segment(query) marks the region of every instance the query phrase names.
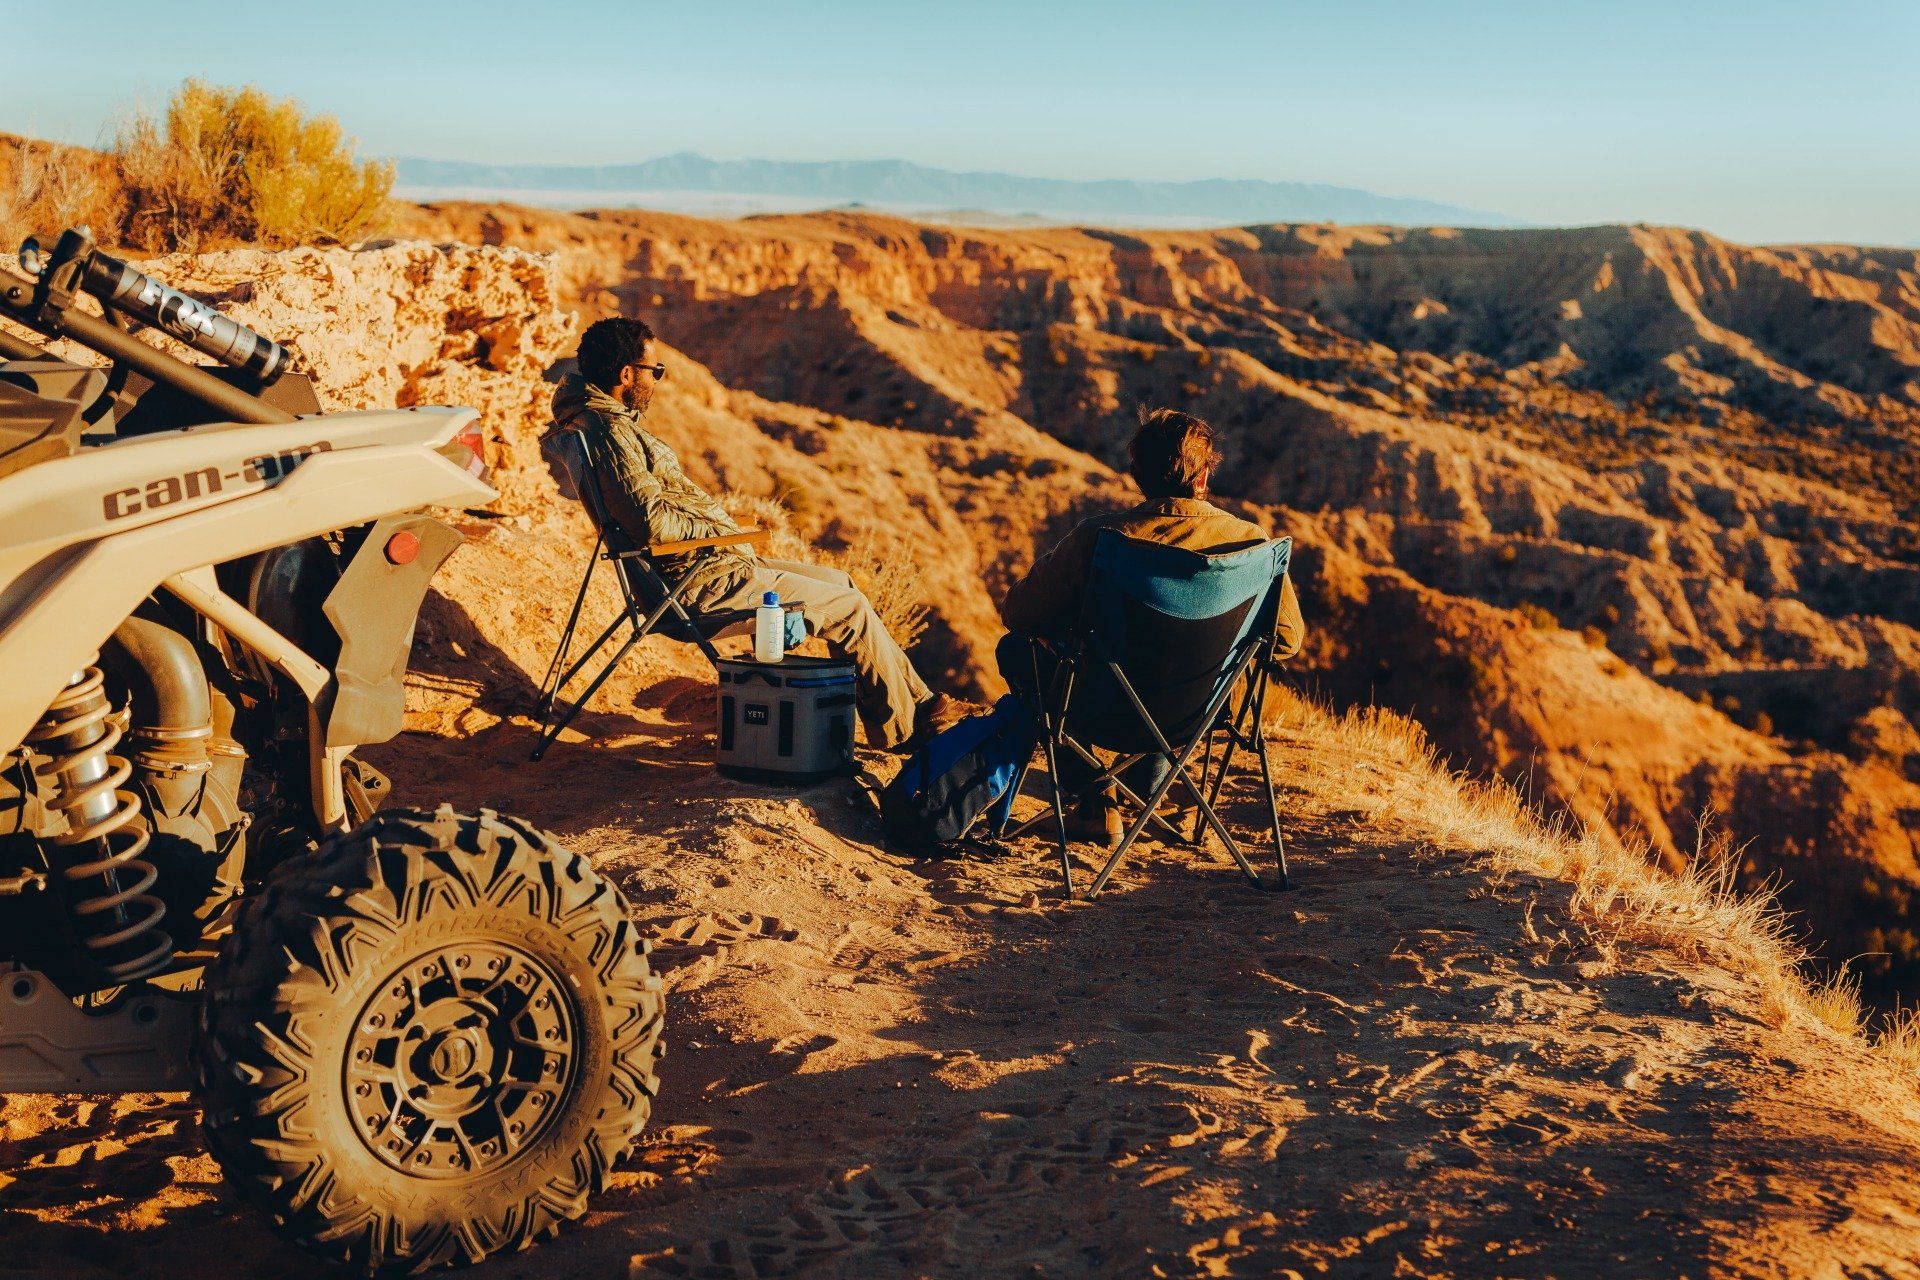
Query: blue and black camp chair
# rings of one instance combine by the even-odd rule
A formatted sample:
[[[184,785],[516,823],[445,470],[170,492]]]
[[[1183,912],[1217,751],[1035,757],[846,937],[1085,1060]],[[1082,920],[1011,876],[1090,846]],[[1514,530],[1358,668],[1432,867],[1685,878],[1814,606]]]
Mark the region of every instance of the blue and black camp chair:
[[[684,575],[670,583],[657,565],[659,558],[712,548],[765,545],[769,534],[759,529],[711,537],[635,545],[618,523],[607,518],[600,488],[600,465],[583,437],[581,443],[587,474],[573,479],[598,535],[554,656],[543,680],[539,705],[540,731],[530,757],[537,762],[627,655],[646,636],[656,634],[695,644],[716,667],[720,658],[712,640],[729,631],[753,625],[754,608],[697,612],[683,598],[688,579]],[[594,573],[602,561],[613,563],[622,600],[620,613],[570,665],[568,658]],[[631,632],[575,699],[565,700],[561,694],[614,639],[623,627]],[[787,607],[786,639],[789,650],[806,640],[804,615],[797,605]]]
[[[1284,841],[1262,718],[1273,659],[1275,621],[1292,547],[1289,537],[1213,556],[1142,541],[1109,530],[1098,537],[1077,628],[1058,645],[1033,645],[1033,683],[1051,789],[1051,808],[1007,834],[1018,834],[1054,818],[1067,896],[1073,893],[1066,824],[1067,807],[1112,788],[1134,813],[1123,837],[1093,881],[1089,897],[1098,893],[1148,826],[1178,844],[1197,848],[1210,828],[1256,889],[1285,889],[1288,883]],[[1265,884],[1214,808],[1238,752],[1248,751],[1259,764],[1272,831],[1278,880]],[[1196,809],[1191,831],[1177,831],[1157,811],[1177,785]],[[1142,761],[1158,761],[1162,775],[1144,797],[1128,785],[1125,777]],[[1086,765],[1087,781],[1064,791],[1059,766],[1068,753]],[[1104,764],[1094,751],[1114,753]]]

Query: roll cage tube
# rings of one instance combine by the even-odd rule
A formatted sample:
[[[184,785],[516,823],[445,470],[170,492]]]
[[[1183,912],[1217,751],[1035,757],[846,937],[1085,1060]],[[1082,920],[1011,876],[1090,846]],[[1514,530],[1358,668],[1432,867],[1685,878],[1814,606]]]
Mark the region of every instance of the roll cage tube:
[[[230,420],[266,424],[281,424],[295,422],[297,417],[212,376],[199,367],[147,345],[115,325],[78,309],[76,294],[88,285],[88,268],[95,254],[86,238],[68,232],[35,281],[0,266],[0,314],[50,338],[69,337],[116,362],[203,402]],[[114,312],[114,293],[103,288],[107,295],[99,300],[110,317]],[[9,337],[7,341],[24,348],[29,345]],[[13,358],[33,358],[44,353],[36,352]]]

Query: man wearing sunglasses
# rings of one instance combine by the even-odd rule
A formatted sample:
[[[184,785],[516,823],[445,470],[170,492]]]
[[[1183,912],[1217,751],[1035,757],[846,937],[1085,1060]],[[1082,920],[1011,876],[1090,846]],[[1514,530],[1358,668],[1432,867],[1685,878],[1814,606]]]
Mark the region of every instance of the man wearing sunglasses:
[[[542,448],[565,495],[578,501],[578,485],[597,478],[602,508],[635,545],[714,537],[742,531],[722,505],[687,477],[674,451],[641,424],[668,367],[647,357],[654,334],[643,321],[613,317],[593,324],[582,334],[576,358],[578,372],[563,379],[553,397],[554,428],[543,437]],[[858,705],[870,744],[889,749],[910,745],[953,714],[958,704],[929,690],[862,592],[844,572],[796,562],[764,559],[738,545],[661,558],[656,565],[671,582],[687,578],[685,600],[700,613],[754,607],[772,590],[784,603],[802,607],[811,631],[823,638],[832,652],[856,665]]]

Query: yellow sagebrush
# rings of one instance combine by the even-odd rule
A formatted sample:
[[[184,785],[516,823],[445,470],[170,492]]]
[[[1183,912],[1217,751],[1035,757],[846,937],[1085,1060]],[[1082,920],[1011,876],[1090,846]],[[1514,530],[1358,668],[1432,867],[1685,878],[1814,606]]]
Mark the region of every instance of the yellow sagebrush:
[[[273,99],[254,85],[233,90],[190,79],[172,96],[161,120],[139,113],[119,132],[112,147],[128,197],[122,235],[127,243],[151,252],[202,249],[235,242],[279,247],[318,243],[343,243],[367,237],[380,229],[394,175],[390,162],[357,160],[352,142],[332,116],[306,114],[296,99]]]

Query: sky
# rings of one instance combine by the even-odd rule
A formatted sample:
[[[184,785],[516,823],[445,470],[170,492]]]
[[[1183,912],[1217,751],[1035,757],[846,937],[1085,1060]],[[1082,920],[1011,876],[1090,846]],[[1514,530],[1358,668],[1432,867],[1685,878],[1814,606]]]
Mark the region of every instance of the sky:
[[[325,6],[90,0],[61,12],[23,0],[0,0],[0,129],[92,145],[132,109],[157,105],[185,77],[259,86],[338,117],[367,153],[495,162],[624,163],[689,149],[720,159],[906,159],[927,165],[1061,178],[1249,178],[1330,183],[1475,207],[1550,225],[1634,221],[1695,226],[1742,241],[1920,242],[1920,0],[1835,0],[1825,3],[1598,0],[1247,0],[880,3],[869,0],[530,3],[331,0]]]

